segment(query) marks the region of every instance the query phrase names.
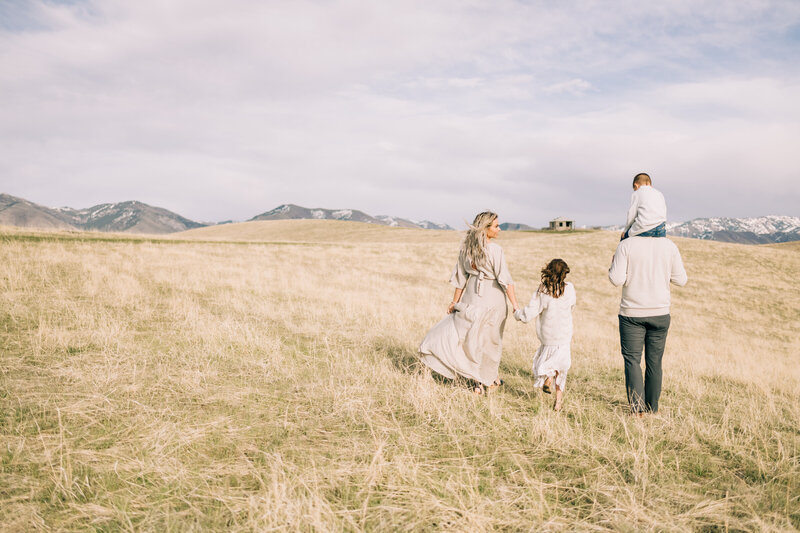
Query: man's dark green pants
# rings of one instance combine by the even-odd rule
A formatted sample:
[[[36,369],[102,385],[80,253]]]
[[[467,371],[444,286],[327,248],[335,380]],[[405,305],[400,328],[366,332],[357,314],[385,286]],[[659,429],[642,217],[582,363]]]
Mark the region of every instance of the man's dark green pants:
[[[624,360],[627,398],[633,412],[657,412],[662,382],[662,359],[670,322],[670,314],[648,317],[630,317],[619,315],[619,326],[621,349]],[[645,372],[643,380],[641,368],[641,358],[643,349],[645,357]]]

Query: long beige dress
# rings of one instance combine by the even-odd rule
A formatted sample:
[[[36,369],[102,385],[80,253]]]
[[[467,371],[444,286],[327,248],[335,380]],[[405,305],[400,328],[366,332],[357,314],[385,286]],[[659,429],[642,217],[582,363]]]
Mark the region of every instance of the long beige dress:
[[[492,384],[498,377],[498,369],[502,352],[502,340],[507,314],[507,308],[505,288],[513,283],[502,248],[491,241],[487,247],[485,264],[472,267],[461,254],[449,282],[455,287],[464,289],[461,300],[455,307],[455,312],[446,316],[431,329],[422,341],[419,350],[422,362],[438,373],[451,379],[460,376],[477,381],[487,386]]]

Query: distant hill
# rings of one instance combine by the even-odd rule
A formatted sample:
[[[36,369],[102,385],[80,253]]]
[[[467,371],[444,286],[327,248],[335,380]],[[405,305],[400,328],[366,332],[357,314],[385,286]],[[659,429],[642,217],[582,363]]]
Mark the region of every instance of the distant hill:
[[[506,222],[499,225],[500,229],[504,231],[527,231],[536,230],[540,228],[535,228],[525,224],[518,223],[514,223]]]
[[[107,232],[117,232],[151,234],[166,234],[205,226],[205,224],[192,221],[163,208],[155,207],[137,201],[103,204],[84,209],[75,209],[67,207],[57,208],[48,208],[23,199],[0,193],[0,224],[40,228],[91,230]]]
[[[75,227],[62,216],[60,212],[4,193],[0,193],[0,224],[5,225],[25,227],[32,227],[46,229],[74,229]]]
[[[337,210],[318,208],[311,209],[291,204],[283,204],[271,210],[258,215],[247,221],[272,220],[301,219],[314,219],[323,220],[327,219],[342,220],[380,224],[384,223],[380,220],[357,210]]]
[[[384,215],[372,216],[358,210],[344,209],[337,210],[322,208],[307,208],[292,204],[284,204],[252,218],[247,221],[300,219],[333,220],[353,221],[398,227],[430,229],[452,230],[453,228],[445,224],[439,224],[428,221],[417,222],[397,217]]]

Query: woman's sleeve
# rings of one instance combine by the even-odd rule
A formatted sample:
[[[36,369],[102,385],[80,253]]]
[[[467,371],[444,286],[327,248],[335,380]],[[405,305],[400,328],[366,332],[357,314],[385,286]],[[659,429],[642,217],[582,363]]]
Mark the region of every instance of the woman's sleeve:
[[[514,316],[521,321],[527,323],[534,319],[542,312],[544,304],[544,299],[542,294],[537,290],[533,295],[528,305],[516,312]]]
[[[513,280],[505,258],[504,253],[501,247],[497,246],[494,255],[493,267],[495,276],[499,284],[503,286],[504,288],[510,285],[513,285]]]
[[[450,284],[456,288],[462,289],[466,286],[468,275],[464,268],[463,263],[461,256],[459,258],[453,271],[450,280]]]

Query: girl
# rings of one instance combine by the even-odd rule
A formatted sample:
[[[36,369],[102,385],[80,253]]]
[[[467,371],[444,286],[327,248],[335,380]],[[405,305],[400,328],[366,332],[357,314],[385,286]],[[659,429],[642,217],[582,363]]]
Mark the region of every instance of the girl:
[[[538,317],[536,331],[541,344],[533,359],[533,373],[535,377],[534,387],[541,387],[545,393],[550,393],[555,386],[555,399],[553,410],[560,411],[562,407],[562,398],[567,372],[571,364],[570,344],[573,332],[572,311],[576,303],[576,293],[573,284],[564,280],[570,271],[568,265],[561,259],[552,259],[541,272],[541,284],[528,305],[514,313],[515,319],[526,323]]]

